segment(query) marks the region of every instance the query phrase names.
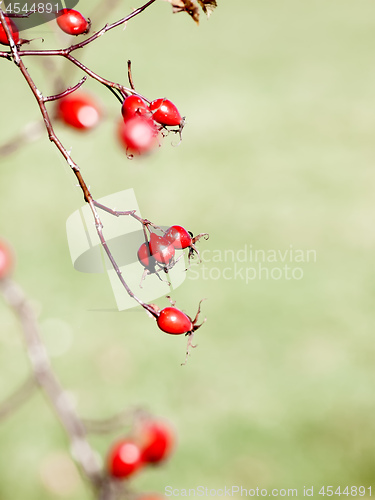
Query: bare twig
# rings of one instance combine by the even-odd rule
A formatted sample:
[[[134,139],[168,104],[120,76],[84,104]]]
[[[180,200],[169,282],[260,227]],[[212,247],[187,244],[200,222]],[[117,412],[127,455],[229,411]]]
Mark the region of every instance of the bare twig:
[[[10,279],[0,281],[0,288],[5,300],[14,311],[21,324],[27,353],[31,364],[33,374],[37,383],[47,396],[69,437],[72,453],[74,457],[80,465],[85,475],[95,487],[99,488],[102,481],[102,473],[101,466],[94,452],[86,438],[86,432],[83,424],[77,415],[69,397],[53,373],[47,352],[42,342],[38,325],[32,308],[20,287]]]
[[[31,397],[34,393],[35,388],[37,387],[35,377],[28,377],[24,383],[10,396],[5,400],[1,402],[0,407],[0,419],[6,418],[10,415],[16,410]]]
[[[43,121],[38,121],[36,122],[31,122],[24,126],[18,134],[10,140],[0,146],[0,160],[1,162],[1,157],[5,157],[20,149],[24,145],[28,143],[32,142],[36,140],[42,136],[45,130],[44,126]]]
[[[132,90],[135,90],[135,87],[132,75],[131,62],[131,60],[128,60],[127,64],[128,70],[128,78],[130,86]]]
[[[57,100],[68,95],[72,93],[82,86],[87,79],[86,75],[74,86],[69,88],[62,92],[58,94],[46,97],[43,97],[43,101],[46,102]]]

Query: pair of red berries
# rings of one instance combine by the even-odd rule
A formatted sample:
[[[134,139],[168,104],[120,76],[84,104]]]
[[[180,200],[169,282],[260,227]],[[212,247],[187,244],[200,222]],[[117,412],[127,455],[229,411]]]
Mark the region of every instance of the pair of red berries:
[[[182,226],[174,225],[169,228],[165,233],[164,236],[159,236],[152,232],[150,236],[150,241],[141,245],[138,251],[138,259],[143,266],[151,270],[154,268],[155,261],[160,264],[167,266],[170,264],[175,255],[175,250],[189,248],[192,244],[192,235],[184,228]]]
[[[124,120],[120,122],[119,131],[119,137],[122,143],[130,154],[145,154],[159,145],[158,138],[161,128],[169,126],[181,126],[182,118],[176,106],[170,100],[161,98],[154,100],[149,104],[139,96],[135,95],[130,95],[123,102],[121,111]]]
[[[65,9],[60,10],[56,15],[56,21],[61,30],[70,35],[79,35],[88,33],[91,25],[91,21],[86,19],[81,13],[73,9]],[[19,31],[16,25],[12,19],[6,16],[6,22],[12,34],[13,39],[16,45],[20,43],[21,41],[19,37]],[[0,44],[9,45],[9,43],[3,26],[0,23]]]
[[[109,474],[113,477],[120,479],[128,478],[138,471],[146,465],[161,463],[171,455],[175,441],[175,436],[169,424],[159,421],[147,421],[140,426],[134,437],[125,438],[116,442],[112,447],[109,452],[107,461]]]

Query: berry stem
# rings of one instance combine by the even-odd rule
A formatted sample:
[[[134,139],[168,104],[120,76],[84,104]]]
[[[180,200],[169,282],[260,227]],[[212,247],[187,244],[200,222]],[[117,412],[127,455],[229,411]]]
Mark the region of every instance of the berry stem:
[[[132,90],[135,90],[135,87],[132,75],[131,62],[131,60],[128,60],[127,62],[128,74],[128,78],[130,86]]]

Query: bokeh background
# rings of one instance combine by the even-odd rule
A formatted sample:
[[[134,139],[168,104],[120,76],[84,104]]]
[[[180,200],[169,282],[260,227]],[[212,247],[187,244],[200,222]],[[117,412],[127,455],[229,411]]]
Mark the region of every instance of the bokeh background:
[[[168,138],[161,149],[147,159],[129,161],[115,139],[120,106],[108,91],[90,80],[84,87],[98,96],[106,110],[106,119],[93,133],[77,134],[57,125],[56,131],[73,154],[96,198],[133,187],[143,215],[161,225],[181,224],[195,233],[210,232],[210,239],[199,246],[208,256],[229,250],[236,256],[227,262],[204,262],[206,275],[197,269],[174,294],[177,304],[193,316],[200,298],[207,297],[202,310],[208,321],[196,336],[199,345],[185,367],[181,367],[186,339],[164,335],[139,309],[117,312],[107,275],[78,274],[71,266],[65,231],[66,218],[84,203],[73,175],[45,136],[0,161],[1,236],[12,242],[18,260],[15,276],[33,300],[56,374],[75,399],[80,415],[89,418],[107,417],[127,407],[142,406],[174,423],[180,440],[173,458],[163,467],[145,471],[132,481],[135,491],[163,491],[168,484],[176,488],[239,486],[246,488],[299,488],[314,486],[316,495],[321,486],[374,485],[375,455],[374,283],[375,213],[374,133],[375,127],[374,2],[345,0],[302,2],[296,0],[222,1],[208,22],[203,17],[199,29],[186,14],[172,15],[168,2],[158,2],[141,16],[101,38],[78,56],[96,72],[116,81],[126,82],[126,61],[131,58],[137,90],[150,98],[169,97],[188,118],[181,147],[171,147]],[[87,500],[92,496],[71,462],[66,436],[43,396],[38,393],[12,416],[0,423],[0,498]],[[246,247],[256,249],[316,251],[316,261],[288,263],[303,270],[303,279],[252,279],[248,283],[240,276],[224,279],[225,267],[258,267],[256,262],[241,263],[235,253]],[[15,67],[3,60],[1,64],[1,142],[9,141],[23,125],[39,119],[37,106]],[[29,368],[14,315],[0,304],[0,396],[5,399],[26,378]],[[43,93],[52,88],[37,60],[26,61]],[[121,17],[139,4],[124,1],[96,25]],[[90,438],[103,459],[110,443],[120,433]],[[34,28],[32,36],[53,37],[49,26]],[[91,13],[91,1],[80,0],[80,11]],[[262,263],[267,270],[285,265],[279,262]],[[82,76],[79,71],[68,75],[72,85]]]

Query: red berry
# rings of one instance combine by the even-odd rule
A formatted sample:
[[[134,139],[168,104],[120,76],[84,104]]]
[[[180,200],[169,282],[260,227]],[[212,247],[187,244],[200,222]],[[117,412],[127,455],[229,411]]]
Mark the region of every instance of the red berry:
[[[151,233],[149,247],[152,255],[156,261],[163,264],[167,264],[171,261],[175,254],[175,248],[166,238],[158,236],[154,233]]]
[[[109,473],[112,477],[121,478],[125,478],[132,475],[142,466],[141,451],[137,444],[127,438],[116,443],[109,452],[108,461],[108,467]]]
[[[121,111],[123,116],[124,120],[127,120],[135,116],[140,115],[149,115],[150,113],[147,103],[139,97],[135,95],[130,95],[123,102]]]
[[[86,34],[89,32],[91,23],[90,21],[85,19],[81,13],[73,9],[61,9],[57,14],[57,23],[61,30],[68,34],[73,35],[77,35]]]
[[[180,114],[178,110],[174,104],[170,100],[166,99],[159,98],[151,102],[150,109],[153,114],[153,119],[157,122],[163,125],[170,126],[176,126],[180,125],[182,119]]]
[[[93,98],[85,93],[77,93],[75,92],[62,98],[57,101],[57,116],[67,125],[80,130],[88,130],[94,128],[99,123],[101,116],[101,110]]]
[[[150,463],[157,463],[162,461],[169,457],[171,453],[175,439],[174,434],[170,426],[162,422],[148,422],[142,430],[143,435],[142,438],[143,443],[142,450],[142,461]]]
[[[6,22],[11,31],[14,42],[17,44],[19,43],[19,32],[17,27],[13,20],[7,17],[5,17]],[[7,36],[3,27],[0,22],[0,44],[5,45],[9,45],[8,41]]]
[[[148,243],[143,243],[138,250],[137,254],[138,258],[138,259],[143,266],[147,268],[150,267],[154,260],[155,259],[152,259],[150,250],[149,245]]]
[[[158,144],[157,138],[158,132],[152,120],[149,119],[142,116],[136,116],[126,121],[121,120],[119,128],[119,137],[122,143],[128,152],[134,154],[143,154],[148,152],[155,148]]]
[[[2,240],[0,240],[0,279],[3,279],[9,276],[13,268],[14,264],[14,260],[12,252],[10,248],[7,243],[6,243]]]
[[[194,330],[194,326],[190,318],[184,313],[180,310],[174,307],[167,307],[162,309],[157,319],[157,323],[160,329],[165,332],[171,334],[177,335],[186,333],[190,332]]]
[[[165,237],[175,248],[180,249],[184,249],[190,247],[192,243],[192,238],[190,234],[182,226],[174,225],[169,228],[166,232]]]

